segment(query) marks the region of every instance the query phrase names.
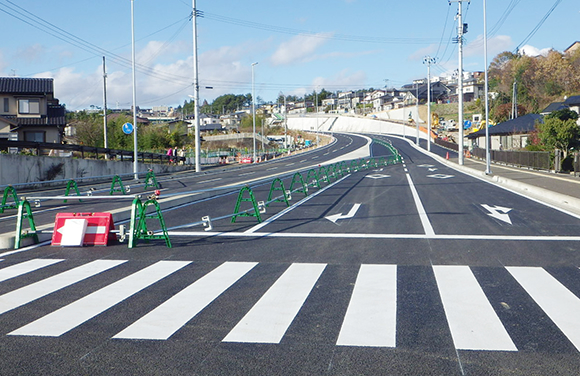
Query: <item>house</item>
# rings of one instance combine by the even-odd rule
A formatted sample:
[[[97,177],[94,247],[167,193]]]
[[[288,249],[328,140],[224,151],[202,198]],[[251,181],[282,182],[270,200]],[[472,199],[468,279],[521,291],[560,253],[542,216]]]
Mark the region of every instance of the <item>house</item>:
[[[556,102],[552,103],[541,112],[542,115],[547,115],[551,113],[559,110],[568,109],[575,112],[580,115],[580,95],[576,95],[578,96],[573,96],[566,98],[564,102]],[[580,116],[577,123],[580,127]]]
[[[61,143],[66,123],[65,107],[59,104],[59,100],[54,97],[53,78],[34,78],[0,77],[0,137],[14,140],[40,142]]]
[[[403,86],[401,91],[403,96],[403,100],[406,105],[414,105],[418,98],[420,103],[427,103],[427,98],[428,86],[426,82],[422,82],[414,84],[410,84]],[[430,83],[431,97],[431,102],[443,103],[447,103],[452,91],[448,86],[439,81]]]
[[[564,50],[564,53],[568,55],[570,55],[574,53],[574,52],[580,48],[580,41],[575,41],[574,43]]]
[[[543,123],[543,116],[538,114],[529,114],[501,123],[489,128],[490,142],[491,149],[498,150],[515,150],[523,148],[527,145],[529,135],[534,131],[537,123]],[[481,148],[485,148],[485,138],[486,130],[484,128],[476,132],[470,134],[466,137],[472,141],[472,145]]]

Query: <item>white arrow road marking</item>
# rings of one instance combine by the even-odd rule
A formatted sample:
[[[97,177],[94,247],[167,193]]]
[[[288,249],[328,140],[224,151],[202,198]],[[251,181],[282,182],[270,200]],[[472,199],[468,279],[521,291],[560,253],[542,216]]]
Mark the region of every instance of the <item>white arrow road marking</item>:
[[[366,178],[377,179],[387,178],[391,177],[391,175],[385,174],[370,174],[365,176]]]
[[[508,214],[506,214],[512,210],[512,208],[503,207],[499,206],[490,206],[486,204],[481,204],[482,207],[489,211],[488,215],[511,225],[512,223],[510,218]]]
[[[438,179],[446,179],[454,177],[454,175],[440,174],[435,174],[431,175],[427,175],[427,177]]]
[[[348,219],[353,218],[360,207],[362,205],[359,203],[355,203],[351,209],[346,215],[342,215],[342,213],[340,213],[333,215],[325,217],[327,219],[334,223],[335,223],[340,219]]]
[[[428,164],[420,164],[422,165],[418,165],[417,167],[428,168],[436,167],[434,165]]]
[[[438,170],[438,168],[428,168],[429,171],[433,172]]]

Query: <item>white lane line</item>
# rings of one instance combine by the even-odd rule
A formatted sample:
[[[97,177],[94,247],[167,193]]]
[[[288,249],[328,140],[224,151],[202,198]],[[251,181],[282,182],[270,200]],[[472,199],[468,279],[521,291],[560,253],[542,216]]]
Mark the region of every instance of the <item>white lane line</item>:
[[[320,157],[319,156],[313,156],[312,159],[316,159]]]
[[[433,266],[438,287],[451,333],[456,349],[463,350],[518,351],[478,283],[475,277],[468,266],[444,265]]]
[[[539,267],[507,267],[507,269],[518,282],[566,336],[579,351],[580,349],[580,327],[578,324],[578,315],[580,312],[580,299],[564,286],[545,270]]]
[[[183,261],[160,261],[152,265],[84,297],[8,334],[13,335],[38,336],[50,336],[57,337],[69,331],[133,295],[145,288],[173,273],[191,263]]]
[[[304,160],[302,160],[298,163],[303,163],[307,161],[305,158]]]
[[[255,174],[255,171],[251,172],[249,172],[237,175],[239,176],[243,176]]]
[[[125,260],[96,260],[37,282],[23,287],[0,296],[0,314],[4,313],[50,294],[78,282],[88,278],[126,262]]]
[[[36,270],[64,261],[63,259],[35,259],[17,264],[1,269],[0,270],[0,282],[25,274],[29,273]]]
[[[334,238],[357,239],[419,239],[458,240],[479,240],[502,241],[551,241],[580,242],[580,236],[525,236],[493,235],[463,235],[459,234],[455,235],[446,235],[406,234],[391,234],[369,233],[317,233],[269,232],[215,232],[193,231],[170,231],[167,233],[171,236],[213,237],[217,236],[222,237],[261,237],[284,238]]]
[[[112,338],[133,339],[166,340],[200,312],[221,294],[258,264],[251,262],[226,262],[184,289]]]
[[[273,167],[266,169],[266,171],[268,171],[278,169],[278,167]]]
[[[279,343],[305,301],[313,287],[325,268],[327,264],[292,264],[286,271],[270,288],[223,340],[225,342],[262,343]]]
[[[209,182],[213,182],[218,181],[223,179],[221,178],[217,178],[213,179],[207,180],[197,182],[197,184],[207,183]]]
[[[249,234],[253,233],[256,231],[273,222],[289,212],[295,209],[299,206],[323,192],[337,184],[351,175],[349,174],[342,178],[310,195],[306,197],[289,207],[283,210],[275,215],[245,231],[244,233]]]
[[[290,164],[286,164],[286,166],[291,166],[295,164],[296,163],[288,163]]]
[[[396,347],[396,321],[397,299],[397,265],[367,265],[363,264],[360,268],[349,305],[337,341],[337,345],[348,346],[391,347]]]
[[[434,231],[419,196],[417,191],[409,174],[406,174],[407,179],[413,196],[418,213],[426,235],[430,236],[435,235]]]

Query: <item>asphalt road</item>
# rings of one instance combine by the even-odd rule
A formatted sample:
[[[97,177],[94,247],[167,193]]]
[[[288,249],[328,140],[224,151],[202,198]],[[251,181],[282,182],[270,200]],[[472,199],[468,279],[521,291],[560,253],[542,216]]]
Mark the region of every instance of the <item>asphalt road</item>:
[[[288,208],[284,202],[271,203],[259,224],[255,217],[237,217],[235,224],[228,219],[214,221],[212,232],[194,224],[205,215],[215,218],[233,213],[238,190],[174,206],[163,203],[173,248],[156,239],[130,249],[124,244],[101,247],[34,247],[21,252],[0,254],[0,374],[209,375],[577,375],[580,368],[580,298],[579,241],[580,219],[445,167],[399,138],[379,136],[392,142],[404,158],[403,163],[346,174],[307,192],[294,192]],[[250,184],[257,199],[266,201],[275,173],[288,188],[297,169],[305,171],[342,153],[354,151],[368,141],[355,135],[336,135],[338,142],[322,150],[276,162],[198,176],[185,174],[163,182],[163,196],[230,184]],[[76,203],[66,210],[102,209],[110,205],[120,208],[123,203]],[[377,158],[390,152],[375,142],[370,151]],[[0,223],[9,228],[7,214]],[[39,210],[55,204],[47,201]]]

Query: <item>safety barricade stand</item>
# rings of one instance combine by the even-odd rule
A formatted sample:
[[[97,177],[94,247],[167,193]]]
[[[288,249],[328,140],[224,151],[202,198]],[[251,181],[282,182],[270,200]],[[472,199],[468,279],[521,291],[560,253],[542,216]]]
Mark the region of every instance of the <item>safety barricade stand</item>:
[[[6,209],[17,209],[20,200],[18,198],[16,191],[13,186],[9,185],[5,187],[1,204],[0,209],[0,213],[4,213],[5,208]],[[7,204],[7,200],[10,195],[11,195],[15,203],[11,204]]]
[[[39,240],[30,204],[26,199],[24,199],[18,203],[18,209],[16,229],[15,244],[14,249],[20,248],[21,243],[23,239],[31,237],[37,244]],[[23,230],[22,228],[24,220],[28,220],[30,230]]]
[[[109,195],[113,195],[114,192],[120,192],[124,195],[128,192],[130,192],[130,187],[125,188],[121,179],[118,175],[115,175],[113,179],[109,193]],[[116,187],[116,184],[120,185],[118,186],[120,187]]]
[[[71,189],[74,189],[75,193],[76,191],[77,196],[81,196],[77,184],[75,180],[72,179],[67,182],[67,184],[64,196],[69,196],[69,193]],[[64,199],[66,200],[63,200],[64,203],[67,203],[68,200]],[[79,202],[81,201],[80,199]]]
[[[289,206],[289,201],[291,192],[286,190],[284,186],[283,181],[279,178],[275,178],[272,182],[267,201],[266,206],[270,206],[268,205],[272,202],[276,202],[277,201],[286,203],[287,206]],[[273,195],[274,191],[282,191],[283,195],[273,199]]]
[[[156,179],[156,177],[153,170],[151,169],[150,168],[146,175],[145,180],[144,190],[145,190],[149,187],[154,187],[155,189],[159,189],[160,187]]]
[[[307,174],[306,181],[310,182],[309,184],[318,188],[320,188],[319,176],[315,169],[310,169]]]
[[[296,172],[293,177],[291,183],[290,187],[290,191],[293,192],[295,191],[304,193],[305,196],[308,196],[308,187],[305,183],[303,178],[300,172]],[[301,187],[301,188],[294,189],[294,187],[296,183],[300,183]]]
[[[344,178],[344,174],[341,167],[340,163],[337,162],[334,166],[336,175],[342,178],[343,176]]]
[[[258,223],[261,223],[262,221],[260,214],[265,211],[261,211],[252,190],[249,186],[245,186],[240,189],[234,211],[234,214],[231,219],[231,223],[235,223],[236,218],[241,216],[244,217],[248,216],[252,216],[257,218]],[[240,212],[240,207],[242,202],[249,202],[253,205],[251,209]],[[248,192],[249,196],[248,198],[244,198],[244,192]]]
[[[358,160],[357,162],[357,160],[352,160],[351,163],[351,171],[356,172],[360,171],[359,170]]]
[[[107,212],[99,213],[56,213],[54,229],[51,244],[53,246],[90,246],[95,245],[106,246],[110,244],[116,237],[113,232],[115,229],[112,214]]]
[[[158,201],[157,200],[157,196],[153,195],[148,198],[149,199],[142,204],[139,196],[135,197],[132,204],[128,248],[132,248],[136,246],[138,240],[144,240],[147,242],[154,239],[161,239],[165,240],[166,246],[172,249],[172,246]],[[147,219],[158,219],[161,229],[161,234],[156,234],[152,231],[148,229],[147,223]],[[152,206],[155,210],[151,213],[147,213],[150,206]]]
[[[322,178],[323,182],[327,183],[328,184],[330,183],[330,179],[328,175],[328,173],[326,167],[322,166],[320,166],[318,173],[320,178],[321,173],[322,174]]]
[[[343,171],[343,175],[345,173],[350,173],[350,169],[347,164],[346,161],[341,161],[340,164],[341,171]]]

